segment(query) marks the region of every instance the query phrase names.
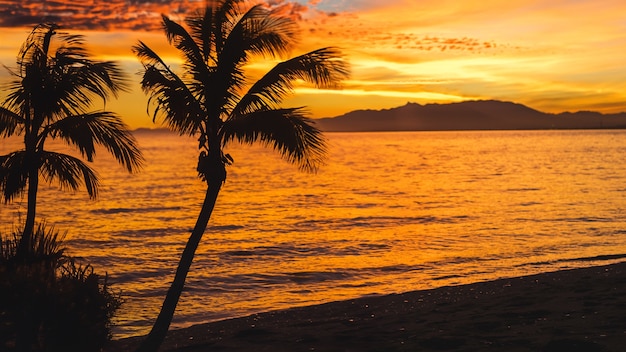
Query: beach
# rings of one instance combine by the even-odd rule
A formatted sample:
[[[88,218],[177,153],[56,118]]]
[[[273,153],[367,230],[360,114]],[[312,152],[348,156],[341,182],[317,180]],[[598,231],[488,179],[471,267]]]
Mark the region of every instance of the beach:
[[[610,265],[568,270],[471,284],[380,296],[373,296],[312,306],[256,314],[245,317],[192,326],[188,328],[170,331],[161,351],[570,351],[623,351],[626,347],[626,262]],[[108,351],[132,351],[142,337],[111,341]]]

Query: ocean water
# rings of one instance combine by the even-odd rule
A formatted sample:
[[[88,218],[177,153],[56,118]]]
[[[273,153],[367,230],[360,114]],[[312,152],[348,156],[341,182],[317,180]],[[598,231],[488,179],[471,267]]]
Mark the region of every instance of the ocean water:
[[[329,151],[327,164],[315,174],[304,173],[263,147],[233,145],[227,149],[235,159],[196,257],[175,317],[173,328],[257,312],[371,295],[392,293],[615,262],[626,260],[626,131],[523,131],[328,133]],[[136,136],[148,162],[139,174],[128,174],[104,153],[98,153],[94,166],[102,179],[99,199],[89,200],[85,191],[74,193],[61,190],[55,185],[41,185],[38,216],[65,234],[69,252],[92,264],[98,273],[105,273],[126,300],[116,320],[115,338],[146,333],[155,319],[185,243],[198,213],[206,188],[196,175],[197,148],[195,140],[164,132],[140,132]],[[27,201],[24,196],[13,203],[0,205],[0,232],[9,233],[25,214]],[[0,141],[0,155],[16,147],[12,141]]]

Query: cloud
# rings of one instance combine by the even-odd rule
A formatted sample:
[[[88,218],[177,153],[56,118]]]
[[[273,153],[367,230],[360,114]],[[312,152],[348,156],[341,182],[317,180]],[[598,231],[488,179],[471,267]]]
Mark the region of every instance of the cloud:
[[[204,1],[192,0],[170,1],[158,0],[154,1],[140,0],[129,1],[125,0],[102,0],[80,1],[59,0],[55,1],[25,0],[0,0],[0,27],[30,27],[42,22],[56,22],[65,27],[80,30],[160,30],[160,15],[165,14],[180,17],[197,10],[204,6]]]
[[[56,22],[66,28],[71,28],[77,30],[135,30],[152,31],[161,29],[160,16],[164,14],[179,20],[204,8],[206,0],[94,0],[86,1],[64,0],[0,0],[0,27],[30,27],[43,22]],[[279,13],[295,19],[302,19],[304,14],[309,10],[309,5],[295,1],[277,0],[270,0],[265,3]]]
[[[303,4],[296,2],[281,0],[271,0],[267,1],[267,5],[275,11],[279,15],[291,18],[295,20],[302,20],[304,15],[309,9],[309,7]]]

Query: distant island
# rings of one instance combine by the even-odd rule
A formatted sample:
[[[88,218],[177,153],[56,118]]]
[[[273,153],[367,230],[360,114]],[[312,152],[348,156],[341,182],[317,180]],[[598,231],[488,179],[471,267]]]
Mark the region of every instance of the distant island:
[[[444,104],[426,104],[408,103],[403,106],[390,109],[376,110],[356,110],[337,117],[319,119],[315,120],[317,127],[324,131],[331,132],[399,131],[434,131],[457,130],[530,130],[553,129],[619,129],[626,128],[626,113],[606,114],[591,111],[567,112],[556,114],[545,113],[516,103],[493,100],[481,100]]]

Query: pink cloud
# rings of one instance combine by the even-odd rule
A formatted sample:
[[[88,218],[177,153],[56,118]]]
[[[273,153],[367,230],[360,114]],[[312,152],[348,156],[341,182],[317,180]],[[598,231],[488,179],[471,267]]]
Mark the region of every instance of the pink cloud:
[[[159,15],[163,13],[169,15],[180,15],[193,12],[204,6],[204,1],[181,0],[177,1],[146,1],[106,0],[77,1],[63,0],[41,2],[40,0],[0,0],[0,27],[11,27],[32,26],[41,22],[57,22],[65,28],[99,30],[156,30],[160,29]]]
[[[175,0],[171,1],[159,0],[94,0],[86,1],[64,0],[48,0],[44,2],[40,0],[0,0],[0,27],[30,27],[42,22],[56,22],[64,27],[79,30],[161,30],[160,15],[165,14],[180,19],[203,8],[207,2],[203,0]],[[300,3],[286,0],[270,0],[265,3],[271,8],[281,14],[299,20],[303,19],[303,14],[309,11],[309,7]]]

